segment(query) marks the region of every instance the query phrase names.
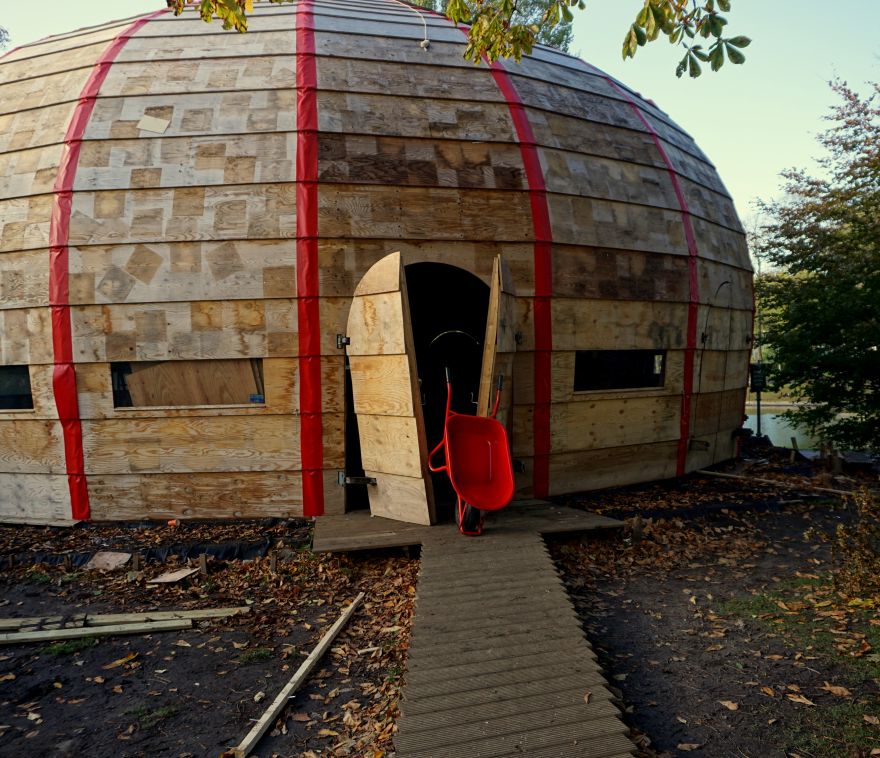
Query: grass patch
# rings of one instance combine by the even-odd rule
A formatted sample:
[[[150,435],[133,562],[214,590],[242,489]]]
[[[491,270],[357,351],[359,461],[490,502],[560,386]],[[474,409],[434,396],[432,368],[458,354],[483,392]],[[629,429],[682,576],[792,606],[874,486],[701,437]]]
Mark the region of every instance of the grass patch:
[[[865,689],[865,683],[880,676],[880,627],[870,622],[877,617],[880,598],[854,601],[835,592],[830,578],[826,581],[817,577],[782,581],[771,590],[722,602],[715,606],[718,612],[729,617],[748,618],[768,631],[792,653],[804,655],[810,667],[826,671],[825,678],[851,688],[854,696],[829,704],[819,702],[818,707],[799,708],[786,717],[784,727],[795,753],[806,756],[845,756],[868,755],[868,750],[880,747],[880,729],[865,721],[864,717],[880,715],[873,688]]]
[[[52,577],[46,572],[34,569],[32,569],[27,572],[27,580],[33,583],[43,585],[47,585],[52,583]]]
[[[135,716],[141,729],[149,729],[155,726],[161,722],[177,714],[177,708],[170,706],[166,706],[155,709],[153,709],[142,706],[126,712],[127,714]]]
[[[271,649],[263,647],[256,648],[244,651],[239,657],[239,662],[243,664],[249,664],[266,661],[272,658],[273,654]]]
[[[93,637],[89,637],[56,642],[44,647],[41,652],[57,656],[68,655],[81,652],[92,648],[98,645],[98,640]]]

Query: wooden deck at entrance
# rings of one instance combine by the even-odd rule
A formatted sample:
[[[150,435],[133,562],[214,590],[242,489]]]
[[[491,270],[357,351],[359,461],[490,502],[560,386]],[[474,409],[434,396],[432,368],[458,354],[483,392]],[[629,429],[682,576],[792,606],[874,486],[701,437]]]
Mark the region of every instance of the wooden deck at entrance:
[[[622,758],[635,752],[602,672],[542,539],[541,534],[621,527],[620,521],[539,501],[517,502],[494,516],[481,538],[465,538],[453,526],[417,527],[356,514],[346,525],[319,518],[314,540],[315,549],[332,550],[388,546],[422,544],[421,564],[398,733],[394,740],[399,758],[482,758],[529,755],[538,758]]]

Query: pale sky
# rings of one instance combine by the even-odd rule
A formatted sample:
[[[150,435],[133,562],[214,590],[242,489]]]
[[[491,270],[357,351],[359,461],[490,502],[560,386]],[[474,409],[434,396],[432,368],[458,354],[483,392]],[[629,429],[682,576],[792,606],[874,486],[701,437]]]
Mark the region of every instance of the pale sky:
[[[880,0],[733,0],[729,16],[731,35],[744,34],[753,38],[744,66],[725,65],[719,73],[706,72],[699,80],[677,79],[673,71],[681,53],[663,40],[639,50],[635,60],[621,62],[620,51],[623,37],[643,0],[587,0],[587,10],[576,13],[572,50],[653,100],[694,137],[718,169],[748,227],[753,219],[752,201],[757,197],[771,199],[779,190],[778,172],[793,166],[809,168],[819,149],[813,137],[826,126],[823,118],[835,100],[826,83],[835,76],[846,80],[858,91],[867,92],[866,82],[880,79]],[[0,24],[9,30],[12,46],[80,27],[163,8],[165,0],[0,0]]]

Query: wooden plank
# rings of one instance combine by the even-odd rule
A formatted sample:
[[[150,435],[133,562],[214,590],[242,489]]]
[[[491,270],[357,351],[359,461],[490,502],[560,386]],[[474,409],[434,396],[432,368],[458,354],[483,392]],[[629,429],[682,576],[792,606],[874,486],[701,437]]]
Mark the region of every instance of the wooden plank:
[[[111,636],[141,634],[150,634],[158,632],[179,630],[191,628],[193,622],[189,619],[174,619],[170,620],[91,627],[69,628],[28,632],[17,632],[0,634],[0,645],[19,644]]]
[[[0,522],[9,523],[39,523],[60,522],[73,523],[71,518],[68,481],[66,474],[40,474],[0,473]]]
[[[601,400],[554,404],[550,406],[552,458],[561,453],[622,447],[677,439],[679,434],[680,398],[675,396],[645,397],[633,397],[621,400]],[[513,432],[513,456],[517,458],[532,455],[531,442],[532,406],[521,406],[515,410]]]
[[[199,573],[199,568],[190,568],[188,567],[173,571],[164,573],[147,581],[147,584],[174,584]]]
[[[493,408],[499,379],[502,383],[502,402],[498,410],[497,418],[505,428],[509,430],[514,393],[513,378],[514,359],[512,355],[517,349],[516,335],[515,294],[512,276],[503,258],[500,254],[494,261],[481,371],[477,409],[478,415],[490,415]]]
[[[425,478],[394,475],[380,471],[366,470],[366,475],[377,479],[377,484],[370,487],[369,494],[371,511],[374,515],[384,518],[405,521],[426,526],[432,525],[434,519],[431,510],[433,494]]]
[[[247,758],[265,733],[271,726],[287,704],[289,699],[302,684],[362,602],[365,596],[362,591],[352,602],[322,637],[318,644],[300,666],[289,681],[282,689],[268,708],[240,743],[231,751],[239,758]]]
[[[372,443],[366,450],[362,447],[362,464],[365,470],[374,471],[408,477],[421,478],[423,468],[419,453],[418,426],[414,416],[405,417],[370,415],[358,413],[358,427],[360,435],[371,438]]]
[[[404,354],[398,355],[358,355],[350,354],[349,363],[353,386],[358,385],[358,391],[354,393],[354,410],[359,415],[370,416],[374,415],[407,417],[414,418],[416,405],[409,381],[404,381],[409,370],[410,358]]]
[[[0,421],[0,473],[45,474],[65,474],[64,452],[60,424],[56,421],[25,418]]]
[[[300,470],[299,419],[286,416],[206,416],[190,418],[121,418],[83,421],[84,452],[86,473],[102,475],[137,473],[197,473],[218,472]],[[334,461],[341,459],[343,414],[324,414],[323,419],[327,457]]]
[[[94,614],[82,613],[72,617],[72,623],[82,624],[84,626],[109,626],[133,623],[187,619],[194,620],[225,618],[250,612],[251,606],[163,611],[154,611],[139,613]],[[24,627],[44,627],[48,625],[64,625],[71,620],[64,616],[38,617],[4,618],[0,620],[0,630],[12,630]]]
[[[169,473],[88,476],[88,481],[93,521],[152,519],[164,521],[173,518],[200,519],[301,517],[303,512],[302,491],[302,474],[298,471],[274,470],[258,472]],[[343,513],[342,488],[336,485],[336,470],[329,470],[324,473],[325,513]]]

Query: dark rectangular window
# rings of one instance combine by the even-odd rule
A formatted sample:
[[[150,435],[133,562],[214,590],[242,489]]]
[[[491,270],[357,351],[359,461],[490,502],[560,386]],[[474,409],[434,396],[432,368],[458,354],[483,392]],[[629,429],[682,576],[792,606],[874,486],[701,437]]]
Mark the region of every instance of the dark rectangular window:
[[[574,391],[587,391],[663,387],[665,382],[666,350],[583,350],[576,353],[574,385]]]
[[[225,360],[201,360],[120,362],[111,364],[111,377],[114,407],[172,407],[251,404],[265,404],[262,359],[229,359]]]
[[[33,409],[33,400],[30,381],[29,367],[25,365],[17,365],[0,367],[0,409]]]

